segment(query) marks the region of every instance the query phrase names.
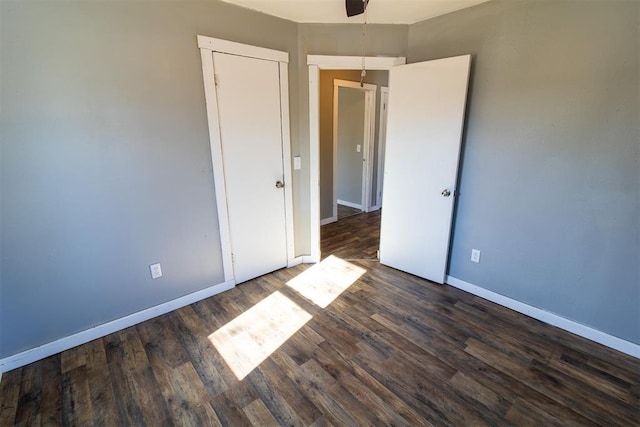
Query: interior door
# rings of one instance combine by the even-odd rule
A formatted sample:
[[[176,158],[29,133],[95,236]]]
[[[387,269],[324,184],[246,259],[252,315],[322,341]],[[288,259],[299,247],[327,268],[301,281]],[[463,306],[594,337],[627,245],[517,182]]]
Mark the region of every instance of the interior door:
[[[452,215],[453,211],[471,56],[462,56],[393,67],[389,75],[389,96],[384,178],[384,201],[381,220],[380,261],[384,264],[439,283],[444,283],[448,258]]]
[[[365,117],[366,107],[365,94],[363,90],[346,87],[337,87],[338,94],[337,111],[337,166],[336,175],[337,191],[336,195],[338,204],[364,210],[363,201],[364,178],[366,171],[364,160],[364,144],[366,128]]]
[[[213,57],[220,128],[231,245],[233,256],[233,266],[235,281],[239,283],[286,266],[287,252],[282,137],[281,122],[279,66],[277,62],[214,52]]]

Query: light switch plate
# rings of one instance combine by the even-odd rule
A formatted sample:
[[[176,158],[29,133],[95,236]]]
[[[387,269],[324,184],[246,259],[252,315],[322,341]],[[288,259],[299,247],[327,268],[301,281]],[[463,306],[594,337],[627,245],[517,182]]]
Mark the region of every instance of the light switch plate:
[[[293,161],[294,159],[294,165],[293,163],[294,170],[300,170],[301,168],[301,157],[299,156],[294,156]]]
[[[472,248],[471,255],[471,261],[477,263],[481,262],[480,261],[480,256],[481,252],[479,250],[473,249]]]
[[[359,144],[356,145],[356,150],[358,153],[361,152],[361,145]]]

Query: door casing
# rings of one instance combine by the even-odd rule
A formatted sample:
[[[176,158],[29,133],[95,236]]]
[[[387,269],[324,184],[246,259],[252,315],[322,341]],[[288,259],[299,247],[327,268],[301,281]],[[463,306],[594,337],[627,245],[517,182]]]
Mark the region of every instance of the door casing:
[[[320,224],[319,149],[320,145],[319,134],[319,110],[320,70],[362,70],[363,56],[308,55],[307,60],[309,79],[309,134],[310,146],[309,150],[310,185],[309,189],[310,211],[309,223],[310,231],[310,254],[303,257],[303,262],[320,262]],[[365,67],[369,70],[388,70],[394,66],[406,64],[406,57],[365,57]]]
[[[364,137],[362,150],[364,159],[363,163],[361,199],[362,210],[366,212],[370,211],[371,177],[375,128],[375,102],[377,86],[372,84],[364,84],[360,87],[360,83],[344,80],[334,79],[333,106],[333,212],[333,221],[337,220],[337,197],[338,137],[339,110],[338,105],[340,87],[347,88],[364,92],[365,96],[364,127]]]
[[[288,266],[294,264],[294,237],[291,156],[289,116],[288,71],[289,54],[285,52],[199,35],[197,39],[201,54],[206,105],[216,198],[222,250],[223,270],[225,282],[232,282],[235,286],[226,189],[225,182],[223,157],[215,82],[213,52],[217,52],[266,60],[277,62],[279,66],[280,85],[281,131],[282,138],[283,172],[285,183],[285,222],[287,249],[287,260]]]
[[[389,87],[382,86],[380,90],[379,117],[378,146],[377,157],[377,182],[375,200],[375,206],[373,202],[370,210],[373,211],[381,209],[382,205],[383,177],[385,156],[386,134],[387,108],[388,103]]]

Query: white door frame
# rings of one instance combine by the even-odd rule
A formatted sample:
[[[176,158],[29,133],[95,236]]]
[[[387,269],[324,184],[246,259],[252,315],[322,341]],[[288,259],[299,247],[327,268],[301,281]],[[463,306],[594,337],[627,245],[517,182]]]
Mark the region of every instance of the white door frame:
[[[366,83],[361,86],[359,82],[355,82],[338,79],[334,79],[333,84],[334,89],[333,96],[333,208],[333,218],[337,221],[337,165],[338,157],[337,155],[339,111],[339,87],[349,88],[364,92],[365,95],[363,145],[362,150],[363,154],[362,177],[361,204],[362,210],[366,212],[370,211],[370,199],[372,183],[372,176],[373,144],[375,129],[375,101],[377,89],[376,85]]]
[[[309,75],[309,102],[310,172],[310,256],[304,259],[314,263],[320,261],[320,237],[319,162],[319,74],[320,70],[358,70],[362,68],[362,56],[344,56],[308,55],[307,60]],[[406,57],[365,57],[365,67],[369,70],[388,70],[392,67],[406,63]]]
[[[225,179],[218,111],[213,58],[213,52],[223,53],[277,62],[279,66],[280,87],[281,124],[285,202],[285,220],[288,264],[294,264],[294,238],[292,184],[291,157],[289,115],[288,72],[289,53],[229,41],[205,36],[198,35],[197,40],[201,55],[207,115],[218,217],[219,223],[223,265],[224,281],[235,283],[233,265]]]
[[[386,106],[388,102],[389,88],[384,86],[380,88],[379,119],[378,144],[377,160],[377,182],[375,199],[376,203],[372,206],[370,210],[373,211],[381,209],[382,205],[382,195],[384,166],[384,160],[386,140],[386,125],[387,113]]]

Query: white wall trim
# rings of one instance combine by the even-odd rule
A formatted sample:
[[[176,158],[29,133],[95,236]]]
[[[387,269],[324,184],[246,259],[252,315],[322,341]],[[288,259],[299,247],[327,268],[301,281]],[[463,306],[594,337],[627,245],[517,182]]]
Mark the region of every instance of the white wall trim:
[[[334,215],[334,216],[320,220],[320,224],[321,226],[329,224],[337,221],[337,215]]]
[[[363,133],[362,156],[363,156],[361,180],[361,204],[364,208],[364,212],[369,212],[371,203],[373,160],[373,152],[375,129],[375,102],[377,89],[377,85],[364,83],[361,87],[359,82],[350,81],[338,79],[334,79],[333,82],[334,89],[333,94],[333,140],[332,144],[333,156],[333,216],[337,216],[337,197],[338,141],[339,109],[339,88],[342,87],[364,92],[365,96],[365,102],[363,126]]]
[[[197,39],[201,54],[209,135],[213,170],[216,204],[218,215],[225,281],[235,280],[235,275],[233,267],[231,236],[227,201],[226,184],[218,108],[218,101],[215,83],[215,69],[213,57],[213,51],[217,52],[279,62],[280,101],[281,113],[281,138],[285,187],[285,220],[287,260],[294,256],[295,247],[292,192],[293,188],[291,165],[291,151],[289,113],[288,70],[288,53],[243,44],[199,35]]]
[[[378,210],[382,208],[382,201],[381,197],[383,189],[384,166],[386,139],[386,130],[387,112],[386,105],[388,102],[389,88],[383,85],[380,89],[379,120],[378,141],[377,181],[376,194],[375,196],[376,204],[372,206],[371,211]]]
[[[345,80],[339,79],[333,79],[333,87],[344,87],[351,88],[364,91],[377,91],[377,85],[373,84],[365,83],[361,86],[359,82]]]
[[[351,202],[338,199],[337,202],[338,205],[341,205],[357,209],[362,210],[362,204],[359,204]]]
[[[320,192],[319,157],[319,91],[320,87],[319,76],[319,66],[315,65],[309,65],[309,109],[310,119],[309,123],[310,149],[309,153],[310,195],[310,254],[308,258],[319,261],[320,257],[320,202],[319,198]]]
[[[254,58],[287,63],[289,62],[289,56],[287,52],[278,51],[266,48],[249,45],[211,37],[200,35],[197,36],[198,47],[213,52],[227,53],[239,56],[244,56]]]
[[[333,123],[332,132],[332,216],[337,218],[337,205],[338,181],[337,177],[338,159],[338,136],[339,106],[339,86],[336,85],[336,79],[334,79],[332,106],[332,125]],[[320,226],[324,225],[321,221]]]
[[[446,283],[452,286],[488,300],[505,307],[538,320],[611,348],[632,356],[640,359],[640,345],[616,337],[571,320],[565,318],[553,313],[540,309],[464,281],[451,276],[446,276]]]
[[[310,252],[309,258],[318,262],[320,258],[320,222],[319,179],[319,73],[322,68],[326,70],[333,69],[357,70],[362,68],[362,57],[349,56],[308,55],[307,60],[309,76],[309,130],[310,156],[309,160],[310,174]],[[406,63],[406,57],[365,57],[366,68],[370,70],[386,70]]]
[[[358,69],[362,69],[362,56],[343,56],[321,55],[307,55],[307,65],[315,65],[322,69],[327,70]],[[395,66],[406,64],[406,57],[365,57],[365,68],[368,70],[387,70]]]
[[[0,359],[0,372],[6,372],[80,345],[156,317],[231,289],[235,286],[235,282],[227,281],[164,303],[100,325],[17,354]]]
[[[229,281],[234,279],[229,220],[228,216],[226,188],[224,178],[224,168],[221,145],[220,127],[218,113],[218,108],[214,77],[214,72],[213,55],[210,50],[200,49],[201,55],[206,106],[213,173],[216,198],[216,205],[219,225],[222,255],[224,280]]]
[[[303,257],[301,256],[299,256],[288,260],[287,264],[287,268],[290,268],[299,265],[303,263]]]
[[[310,255],[306,256],[302,256],[302,261],[304,264],[308,264],[310,263],[312,264],[317,263],[320,261],[320,257],[319,254],[316,256],[312,256]]]
[[[282,156],[284,180],[285,185],[284,189],[285,203],[285,221],[286,233],[287,255],[287,259],[293,259],[295,252],[294,221],[293,214],[294,210],[293,205],[293,188],[291,147],[290,132],[288,76],[288,67],[286,63],[280,61],[279,65],[280,87],[281,120],[282,150]]]

